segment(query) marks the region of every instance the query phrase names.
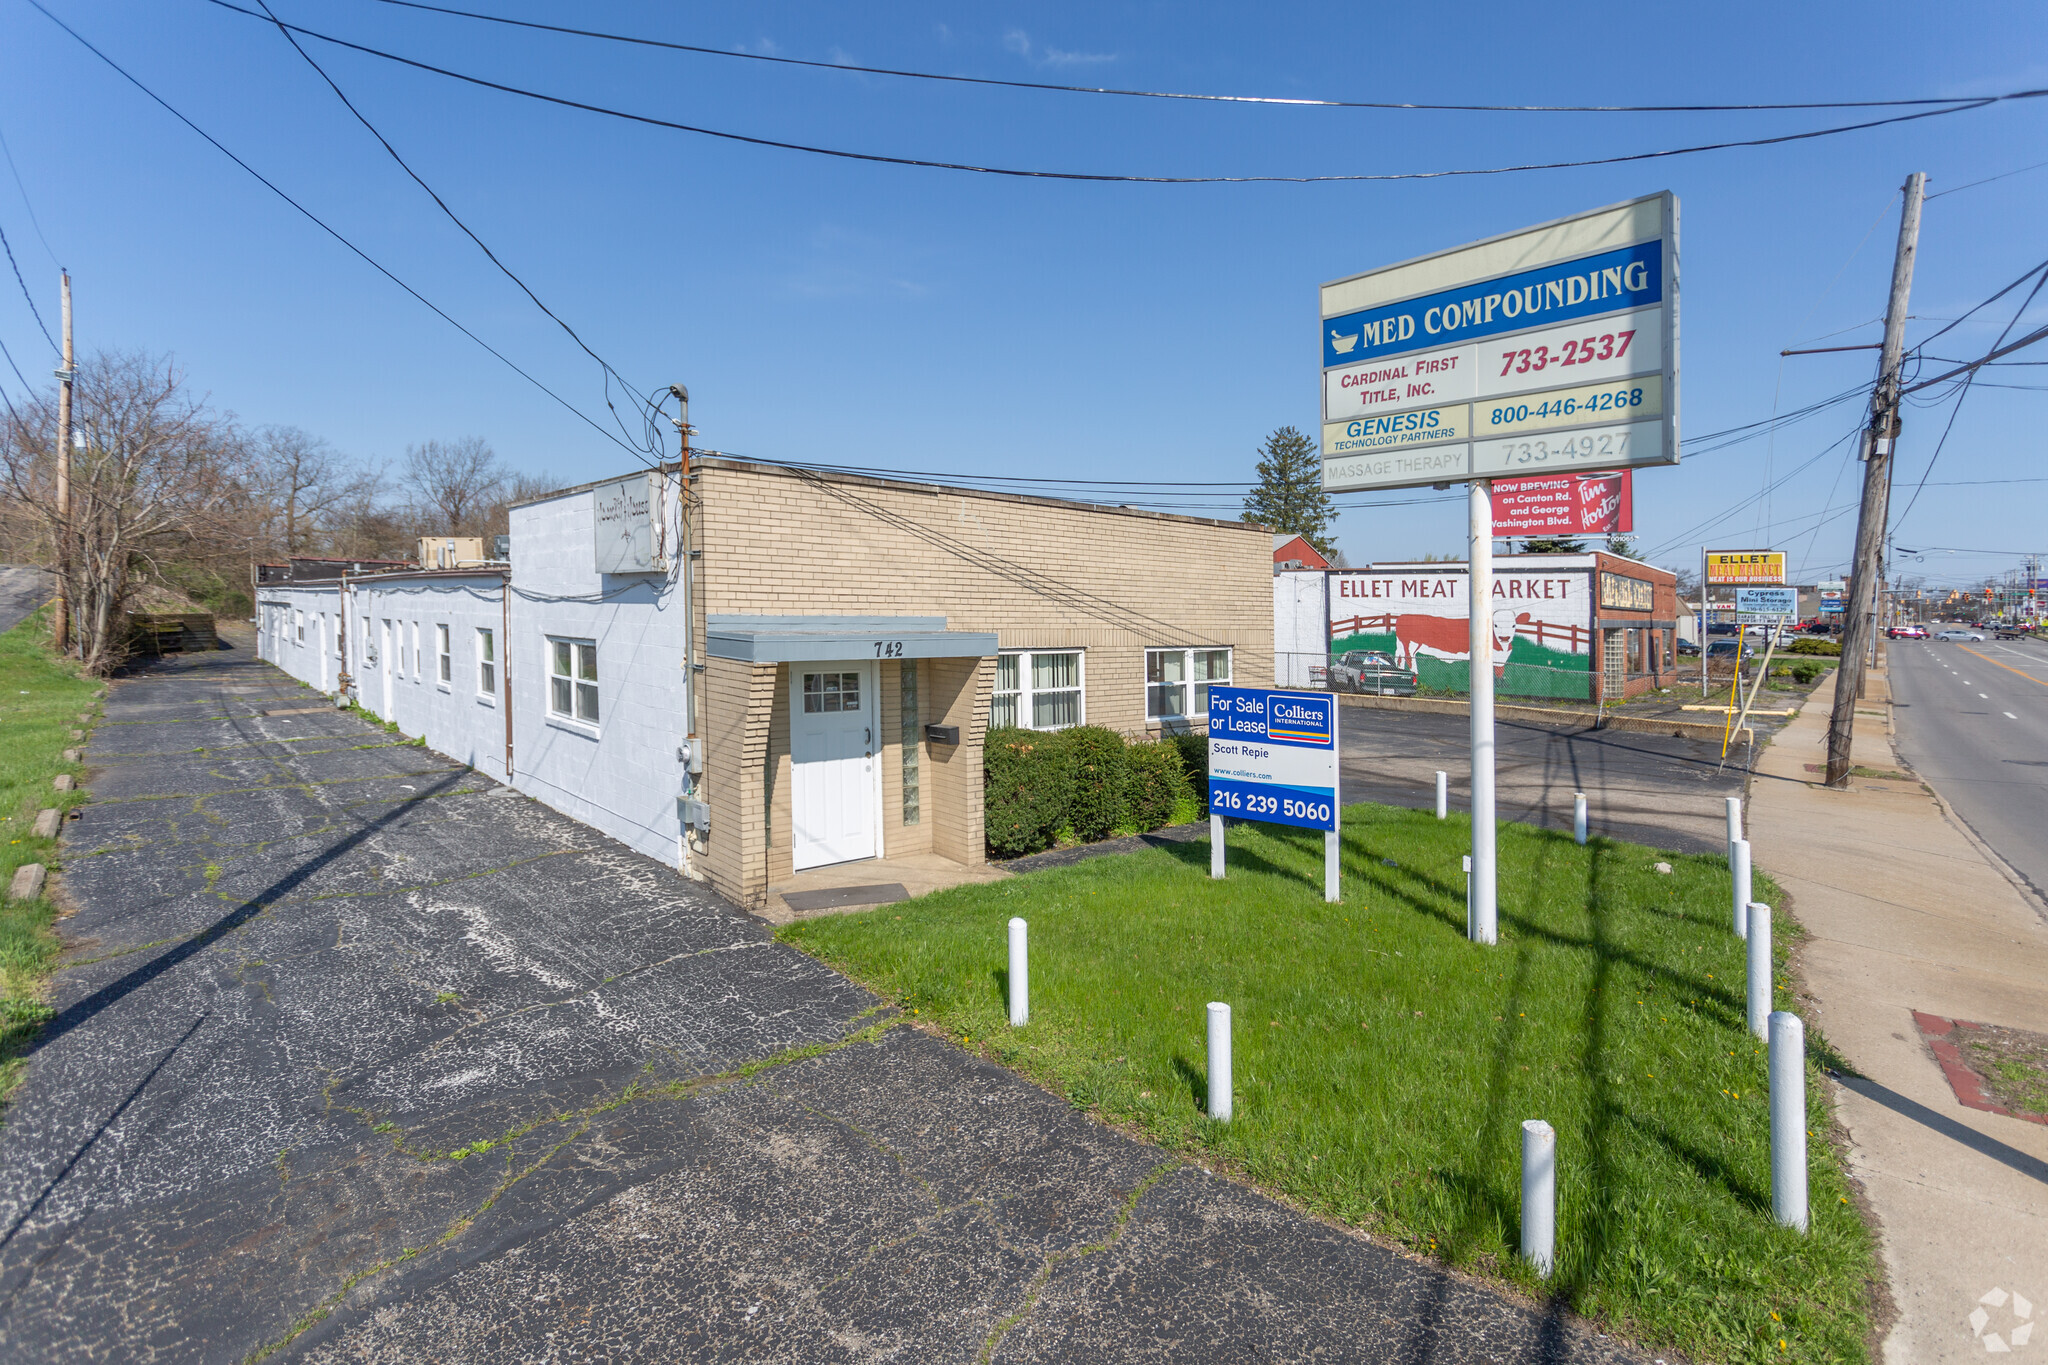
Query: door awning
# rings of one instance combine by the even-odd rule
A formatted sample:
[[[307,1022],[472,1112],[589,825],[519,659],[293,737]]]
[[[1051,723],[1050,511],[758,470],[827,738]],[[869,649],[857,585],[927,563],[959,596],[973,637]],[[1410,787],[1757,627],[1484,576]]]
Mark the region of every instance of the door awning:
[[[871,616],[825,615],[767,616],[714,614],[707,617],[706,652],[710,657],[760,663],[829,661],[877,658],[906,659],[980,657],[997,653],[997,635],[992,632],[947,630],[945,616]]]

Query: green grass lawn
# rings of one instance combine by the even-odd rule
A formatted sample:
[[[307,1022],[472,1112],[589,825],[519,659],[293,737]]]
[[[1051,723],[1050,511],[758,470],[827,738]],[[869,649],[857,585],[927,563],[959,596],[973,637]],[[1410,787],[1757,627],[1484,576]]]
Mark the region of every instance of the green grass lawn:
[[[1464,938],[1465,821],[1374,805],[1344,811],[1344,904],[1322,903],[1322,835],[1249,824],[1231,830],[1229,879],[1209,880],[1207,842],[1113,857],[784,927],[779,936],[831,962],[928,1023],[1105,1118],[1276,1191],[1305,1208],[1566,1304],[1641,1342],[1713,1360],[1864,1361],[1875,1257],[1827,1138],[1828,1109],[1817,1068],[1809,1068],[1812,1234],[1804,1239],[1771,1223],[1765,1055],[1744,1028],[1743,945],[1730,932],[1725,858],[1678,855],[1503,823],[1499,838],[1501,944],[1482,948]],[[1558,1268],[1547,1286],[1519,1260],[1519,1124],[1545,1118],[1559,1134]],[[1234,1007],[1235,1121],[1221,1126],[1204,1117],[1204,1004],[1217,999]],[[1032,1022],[1018,1031],[1006,1025],[1006,920],[1030,921]]]
[[[61,773],[81,774],[82,766],[63,762],[62,751],[81,743],[70,738],[81,714],[96,711],[98,684],[52,654],[48,647],[48,609],[42,609],[0,636],[0,893],[4,893],[18,867],[35,862],[54,868],[58,860],[57,840],[35,838],[32,825],[39,809],[66,809],[86,799],[84,792],[54,792],[53,779]],[[18,1083],[24,1064],[21,1054],[50,1013],[43,999],[45,975],[60,946],[50,927],[57,909],[47,896],[25,901],[0,900],[0,1103]]]

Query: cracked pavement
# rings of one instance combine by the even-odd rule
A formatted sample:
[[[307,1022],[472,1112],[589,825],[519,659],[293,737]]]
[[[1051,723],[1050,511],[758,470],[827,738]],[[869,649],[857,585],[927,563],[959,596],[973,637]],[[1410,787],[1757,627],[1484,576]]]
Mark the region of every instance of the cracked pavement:
[[[1560,1313],[1531,1307],[1312,1219],[1091,1121],[1054,1096],[922,1032],[710,892],[469,770],[330,708],[240,649],[166,660],[114,685],[87,752],[93,800],[63,834],[66,954],[50,1023],[0,1131],[0,1354],[11,1360],[423,1362],[528,1360],[999,1361],[1131,1360],[1618,1361],[1634,1357]]]

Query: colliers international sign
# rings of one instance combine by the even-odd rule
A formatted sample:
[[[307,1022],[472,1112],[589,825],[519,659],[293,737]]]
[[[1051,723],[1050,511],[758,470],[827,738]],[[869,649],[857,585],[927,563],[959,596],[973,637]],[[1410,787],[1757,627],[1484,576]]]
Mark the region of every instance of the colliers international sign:
[[[1667,192],[1334,282],[1321,289],[1324,487],[1334,492],[1677,462],[1677,204]]]

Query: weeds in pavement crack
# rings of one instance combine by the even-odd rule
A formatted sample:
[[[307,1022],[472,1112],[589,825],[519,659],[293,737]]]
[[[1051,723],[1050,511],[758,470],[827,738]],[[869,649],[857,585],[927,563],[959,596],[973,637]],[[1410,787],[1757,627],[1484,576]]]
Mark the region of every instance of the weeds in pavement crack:
[[[1172,1158],[1161,1163],[1140,1180],[1123,1202],[1112,1230],[1101,1241],[1049,1254],[1027,1288],[1023,1299],[1016,1311],[993,1326],[978,1358],[977,1365],[990,1365],[994,1353],[1005,1335],[1030,1315],[1049,1280],[1063,1264],[1108,1250],[1123,1236],[1140,1200],[1157,1184],[1176,1168],[1184,1164],[1179,1158]]]

